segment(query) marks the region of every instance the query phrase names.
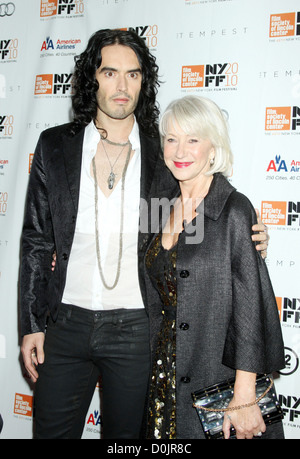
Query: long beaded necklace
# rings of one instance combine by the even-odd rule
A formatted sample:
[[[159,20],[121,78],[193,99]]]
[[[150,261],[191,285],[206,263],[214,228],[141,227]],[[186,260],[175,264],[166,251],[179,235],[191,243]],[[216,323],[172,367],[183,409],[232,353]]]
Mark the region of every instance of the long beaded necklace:
[[[98,186],[96,164],[94,155],[92,163],[94,178],[95,188],[95,232],[96,248],[98,267],[99,273],[103,284],[106,289],[111,290],[115,288],[119,280],[120,276],[122,255],[123,251],[123,235],[124,213],[124,203],[125,183],[125,179],[128,166],[132,149],[132,144],[128,141],[125,145],[129,145],[128,151],[124,167],[122,174],[121,189],[121,205],[120,224],[119,245],[119,249],[117,269],[115,280],[111,286],[107,284],[103,272],[101,264],[100,247],[99,241],[98,220]]]

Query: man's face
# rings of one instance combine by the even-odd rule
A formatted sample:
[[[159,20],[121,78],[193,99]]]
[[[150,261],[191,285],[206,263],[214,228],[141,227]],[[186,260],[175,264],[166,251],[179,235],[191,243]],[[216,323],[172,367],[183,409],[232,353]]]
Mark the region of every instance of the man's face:
[[[137,105],[141,88],[142,78],[141,67],[134,51],[130,48],[126,46],[116,44],[104,47],[101,52],[102,58],[101,66],[96,71],[96,78],[99,84],[99,88],[96,95],[98,106],[98,116],[100,120],[106,117],[120,120],[125,119],[132,115]]]

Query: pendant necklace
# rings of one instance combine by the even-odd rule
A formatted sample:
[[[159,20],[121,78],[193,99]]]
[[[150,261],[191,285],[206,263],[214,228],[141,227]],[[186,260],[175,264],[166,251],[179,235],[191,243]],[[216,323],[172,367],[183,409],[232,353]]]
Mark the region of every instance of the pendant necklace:
[[[102,145],[108,161],[110,165],[111,171],[108,177],[107,184],[108,182],[108,187],[110,190],[113,189],[115,183],[116,175],[113,170],[114,167],[122,153],[125,147],[131,143],[128,141],[125,143],[116,143],[109,140],[101,136]],[[111,145],[117,146],[121,146],[122,148],[113,165],[112,164],[105,148],[104,142],[106,142]],[[131,152],[131,148],[130,146],[130,150]]]
[[[95,157],[93,157],[92,164],[94,177],[95,203],[95,234],[96,248],[98,267],[99,273],[103,284],[106,289],[111,290],[115,288],[119,280],[120,276],[122,255],[123,251],[123,234],[124,212],[124,203],[125,183],[125,179],[128,166],[132,149],[131,143],[128,141],[123,147],[128,144],[129,146],[124,167],[122,174],[121,189],[120,223],[119,244],[119,250],[117,267],[117,271],[114,283],[111,286],[107,284],[103,272],[101,264],[100,246],[99,242],[98,219],[98,190],[97,173],[96,166]]]

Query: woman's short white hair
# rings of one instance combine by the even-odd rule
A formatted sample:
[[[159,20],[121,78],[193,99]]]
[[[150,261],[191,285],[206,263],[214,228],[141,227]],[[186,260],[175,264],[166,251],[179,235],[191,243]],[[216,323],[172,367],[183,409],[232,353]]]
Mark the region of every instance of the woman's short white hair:
[[[211,175],[215,173],[219,172],[228,177],[232,174],[233,157],[231,149],[227,123],[224,112],[210,99],[194,95],[189,95],[171,102],[162,116],[160,122],[160,133],[163,141],[168,132],[169,125],[175,123],[188,135],[196,136],[210,141],[214,148],[215,152],[215,160],[207,175]]]

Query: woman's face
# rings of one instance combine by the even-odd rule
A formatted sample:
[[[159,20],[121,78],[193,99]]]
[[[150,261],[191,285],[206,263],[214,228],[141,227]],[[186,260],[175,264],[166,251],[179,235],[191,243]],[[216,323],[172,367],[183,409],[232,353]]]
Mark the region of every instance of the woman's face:
[[[167,166],[173,174],[176,179],[182,182],[191,182],[196,181],[210,169],[210,160],[214,158],[215,152],[210,140],[186,134],[175,121],[174,123],[168,123],[167,133],[164,139],[164,159]]]

